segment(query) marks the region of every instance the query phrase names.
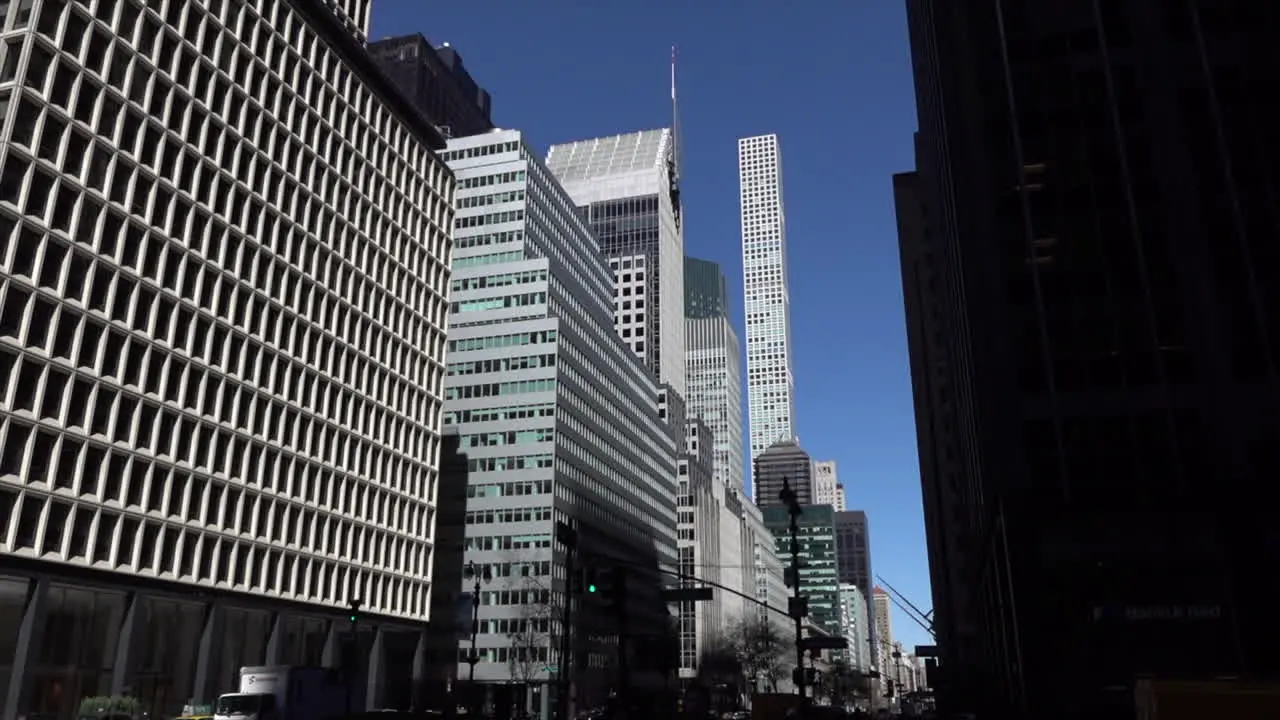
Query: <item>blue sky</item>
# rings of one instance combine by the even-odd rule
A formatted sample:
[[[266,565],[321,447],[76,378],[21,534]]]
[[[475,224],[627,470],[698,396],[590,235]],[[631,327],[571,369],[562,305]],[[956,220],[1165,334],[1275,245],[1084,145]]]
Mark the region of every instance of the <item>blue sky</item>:
[[[777,132],[781,143],[789,252],[798,434],[804,447],[818,459],[836,459],[851,509],[866,509],[871,522],[873,569],[924,610],[931,605],[920,496],[891,184],[891,174],[913,168],[911,137],[916,125],[904,11],[901,0],[778,3],[761,0],[602,2],[595,0],[496,0],[488,2],[428,2],[424,0],[375,0],[372,39],[420,31],[435,44],[449,42],[461,53],[470,72],[493,96],[495,123],[524,131],[541,151],[554,143],[669,125],[669,47],[678,46],[687,254],[721,262],[729,279],[737,328],[743,328],[736,138]],[[894,636],[910,645],[927,642],[927,635],[896,608],[893,617]]]

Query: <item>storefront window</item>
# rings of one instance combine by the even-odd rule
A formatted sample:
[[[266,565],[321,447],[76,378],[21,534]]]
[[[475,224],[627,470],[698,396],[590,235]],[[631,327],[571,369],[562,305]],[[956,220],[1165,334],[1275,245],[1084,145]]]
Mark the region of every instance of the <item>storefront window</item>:
[[[0,576],[0,704],[7,697],[8,685],[14,666],[17,641],[26,606],[28,583],[27,579],[4,576]]]
[[[27,668],[26,684],[19,710],[24,715],[40,714],[63,720],[70,720],[76,716],[81,700],[88,697],[103,696],[109,694],[120,628],[125,608],[126,597],[123,593],[55,585],[48,592],[44,634],[35,653],[35,663]]]
[[[131,659],[130,676],[138,698],[153,718],[171,717],[179,714],[187,701],[208,702],[211,698],[192,698],[192,690],[196,661],[204,624],[205,607],[201,604],[160,598],[145,598],[139,622],[136,650]]]

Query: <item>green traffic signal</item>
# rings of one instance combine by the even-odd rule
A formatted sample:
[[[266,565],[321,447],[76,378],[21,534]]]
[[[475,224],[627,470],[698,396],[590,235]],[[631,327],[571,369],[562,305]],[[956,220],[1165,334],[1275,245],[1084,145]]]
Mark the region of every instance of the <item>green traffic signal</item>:
[[[349,619],[352,624],[353,622],[353,624],[357,622],[357,616],[355,615],[351,615]]]
[[[597,591],[597,586],[594,584],[590,584],[588,587],[588,592],[591,593],[596,593]]]

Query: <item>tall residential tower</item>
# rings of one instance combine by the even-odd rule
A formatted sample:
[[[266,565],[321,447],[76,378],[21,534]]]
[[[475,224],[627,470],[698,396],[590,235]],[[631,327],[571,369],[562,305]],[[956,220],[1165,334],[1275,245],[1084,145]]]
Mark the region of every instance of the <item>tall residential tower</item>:
[[[739,139],[740,202],[744,282],[751,462],[777,441],[792,438],[795,432],[794,403],[794,382],[791,359],[789,298],[780,153],[777,134]]]

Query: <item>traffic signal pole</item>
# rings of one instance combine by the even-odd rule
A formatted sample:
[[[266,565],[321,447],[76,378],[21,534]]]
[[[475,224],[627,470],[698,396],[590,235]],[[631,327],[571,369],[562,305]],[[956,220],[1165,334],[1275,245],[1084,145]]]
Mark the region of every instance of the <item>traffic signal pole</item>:
[[[570,677],[571,665],[570,658],[572,646],[571,641],[573,590],[573,580],[575,572],[575,559],[578,535],[576,530],[563,522],[556,522],[556,539],[564,546],[565,556],[565,585],[559,660],[558,694],[555,716],[559,720],[569,720],[569,695],[571,688]]]
[[[789,519],[792,586],[793,592],[791,614],[794,618],[796,651],[796,666],[795,681],[797,692],[801,699],[801,704],[806,704],[808,700],[805,688],[806,684],[806,672],[804,660],[803,635],[803,621],[805,606],[800,587],[800,571],[798,529],[798,520],[802,512],[795,493],[790,487],[788,479],[784,477],[779,497],[788,510]]]
[[[630,666],[628,654],[628,615],[626,607],[627,588],[625,567],[618,567],[615,571],[611,589],[615,610],[618,622],[618,644],[619,696],[623,709],[623,718],[630,718],[632,703],[631,704]]]

